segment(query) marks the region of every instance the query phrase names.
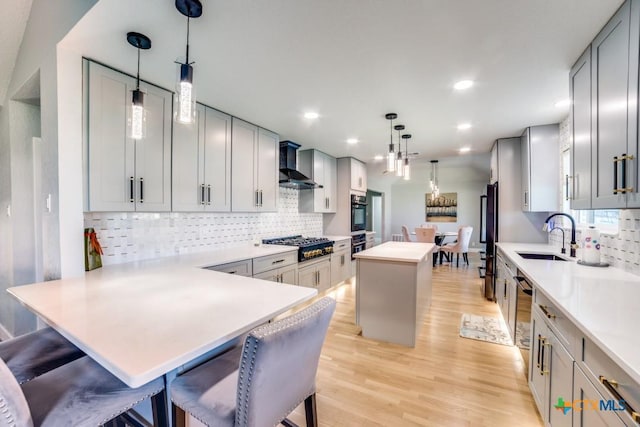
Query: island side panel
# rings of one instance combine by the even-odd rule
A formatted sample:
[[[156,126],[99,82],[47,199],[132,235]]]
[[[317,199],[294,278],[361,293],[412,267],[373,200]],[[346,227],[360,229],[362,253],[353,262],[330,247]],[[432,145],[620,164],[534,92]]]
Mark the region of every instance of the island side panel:
[[[357,259],[357,316],[364,337],[390,342],[407,346],[414,347],[416,339],[417,297],[418,264],[392,261]]]
[[[416,340],[425,316],[431,304],[432,298],[432,262],[422,262],[417,265],[416,296],[416,310],[415,312],[416,316],[415,320],[416,324]],[[427,257],[428,260],[431,257]]]

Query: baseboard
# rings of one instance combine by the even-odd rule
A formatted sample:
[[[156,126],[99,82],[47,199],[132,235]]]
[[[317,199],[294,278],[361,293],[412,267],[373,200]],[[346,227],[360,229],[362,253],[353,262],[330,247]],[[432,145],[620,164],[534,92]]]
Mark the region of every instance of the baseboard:
[[[0,340],[8,340],[14,337],[13,336],[13,335],[9,333],[7,329],[1,324],[0,325]]]

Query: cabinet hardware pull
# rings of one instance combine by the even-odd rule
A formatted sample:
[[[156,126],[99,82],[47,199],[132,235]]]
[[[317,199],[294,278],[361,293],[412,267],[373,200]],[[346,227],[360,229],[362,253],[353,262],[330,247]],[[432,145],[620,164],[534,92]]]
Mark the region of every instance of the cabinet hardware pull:
[[[207,188],[207,204],[210,205],[211,205],[211,185],[208,185]]]
[[[538,334],[537,339],[538,344],[537,349],[538,347],[537,356],[537,360],[536,367],[539,368],[540,368],[540,362],[541,344],[541,334]]]
[[[571,177],[567,173],[565,176],[565,199],[566,201],[571,200],[571,198],[569,194],[569,180]]]
[[[228,274],[234,274],[238,271],[233,270],[235,271],[229,271]]]
[[[544,338],[542,353],[542,363],[541,374],[543,375],[548,374],[546,375],[550,374],[550,371],[544,369],[544,348],[548,346],[549,348],[549,352],[553,351],[552,350],[552,344],[545,339]]]
[[[618,167],[617,163],[618,161],[618,157],[614,155],[613,160],[613,194],[617,194],[619,192],[618,185],[618,173],[617,169]]]
[[[280,260],[276,260],[272,262],[272,266],[274,264],[280,263],[286,261],[283,259],[278,259]]]
[[[201,184],[201,200],[200,204],[203,205],[205,204],[205,184]]]
[[[557,316],[548,312],[548,308],[547,306],[539,305],[540,308],[545,316],[550,319],[555,319],[556,317]]]
[[[544,375],[545,371],[544,370],[544,361],[545,345],[546,337],[541,337],[540,339],[540,343],[539,347],[541,350],[540,370],[540,375]]]
[[[637,412],[629,405],[628,400],[624,399],[617,390],[618,386],[618,382],[612,379],[608,379],[601,375],[600,374],[599,380],[615,398],[616,400],[625,402],[625,408],[628,413],[632,419],[636,422],[640,422],[640,413]]]
[[[263,205],[263,191],[261,190],[259,190],[259,206],[262,207]]]
[[[345,258],[344,254],[342,255],[341,256],[341,266],[344,266],[345,264]]]
[[[142,203],[144,202],[144,187],[143,178],[141,177],[139,181],[140,181],[140,198],[139,202]]]
[[[134,177],[132,177],[134,176],[130,177],[130,203],[134,203]]]
[[[259,206],[258,201],[258,190],[256,190],[254,191],[255,195],[254,193],[255,198],[254,203],[255,201],[255,206]]]
[[[524,202],[525,206],[528,206],[528,191],[525,191],[524,194]]]
[[[634,191],[633,187],[626,187],[626,172],[627,160],[634,160],[634,155],[627,155],[626,153],[619,156],[614,156],[614,183],[613,194],[625,193]],[[617,188],[618,182],[618,178],[617,163],[621,161],[621,188]]]

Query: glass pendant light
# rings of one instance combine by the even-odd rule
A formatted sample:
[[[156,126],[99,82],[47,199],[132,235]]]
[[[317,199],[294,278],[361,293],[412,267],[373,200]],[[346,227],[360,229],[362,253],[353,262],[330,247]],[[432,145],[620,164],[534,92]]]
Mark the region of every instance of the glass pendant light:
[[[393,120],[397,118],[397,113],[389,113],[385,115],[386,120],[390,120],[390,139],[389,150],[387,156],[387,172],[394,172],[396,168],[396,160],[395,156],[396,156],[395,150],[393,142],[393,138],[392,134],[393,126],[392,124]]]
[[[439,197],[440,192],[439,188],[438,179],[438,160],[431,160],[432,167],[430,180],[431,194],[431,199],[434,200]]]
[[[136,89],[132,91],[131,103],[129,107],[127,116],[128,134],[130,138],[137,140],[143,139],[146,135],[146,111],[144,108],[144,94],[140,89],[140,79],[139,75],[140,67],[140,49],[149,50],[151,46],[151,40],[145,35],[135,32],[127,32],[127,39],[128,43],[137,48],[138,59],[137,66]]]
[[[187,33],[186,54],[184,63],[176,62],[178,65],[176,89],[176,99],[174,103],[174,119],[178,122],[186,124],[190,124],[195,122],[196,108],[195,104],[196,100],[195,91],[193,85],[193,62],[189,62],[189,39],[190,19],[202,16],[202,5],[199,0],[176,0],[176,7],[180,13],[187,17]]]
[[[405,151],[404,166],[403,170],[404,174],[403,176],[404,180],[410,180],[410,167],[408,151],[408,141],[411,137],[413,135],[409,134],[403,134],[401,138],[405,140]]]
[[[405,129],[405,125],[397,125],[393,128],[398,131],[398,151],[396,157],[396,176],[403,177],[404,169],[404,163],[401,146],[401,131]]]

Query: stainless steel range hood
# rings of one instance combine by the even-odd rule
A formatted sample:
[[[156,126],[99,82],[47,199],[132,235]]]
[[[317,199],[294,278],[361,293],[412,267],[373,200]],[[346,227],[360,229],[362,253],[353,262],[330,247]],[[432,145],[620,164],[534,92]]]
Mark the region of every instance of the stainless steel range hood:
[[[280,141],[280,175],[279,184],[281,187],[292,188],[301,190],[306,189],[322,188],[322,186],[316,183],[297,170],[297,151],[300,146],[301,145],[291,141]]]

